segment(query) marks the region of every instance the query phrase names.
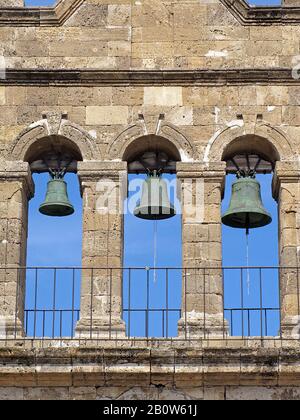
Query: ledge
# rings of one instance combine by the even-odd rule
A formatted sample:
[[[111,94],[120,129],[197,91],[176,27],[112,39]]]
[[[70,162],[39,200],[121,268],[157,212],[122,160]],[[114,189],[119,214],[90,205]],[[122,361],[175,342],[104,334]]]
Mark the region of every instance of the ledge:
[[[276,25],[298,25],[300,21],[300,7],[286,7],[282,6],[272,7],[254,7],[249,5],[246,1],[242,0],[220,0],[221,2],[232,14],[242,25],[249,26],[254,26],[263,25],[267,26]]]
[[[0,26],[62,26],[76,11],[86,0],[61,0],[56,6],[52,7],[21,8],[0,8]]]
[[[292,69],[288,68],[277,68],[273,69],[217,69],[209,70],[205,69],[193,70],[150,70],[146,71],[142,70],[90,70],[78,69],[62,70],[58,69],[54,70],[26,69],[15,70],[11,69],[7,70],[5,79],[0,79],[0,85],[26,85],[51,86],[55,85],[64,86],[116,86],[137,85],[141,86],[150,85],[178,85],[182,86],[199,85],[212,86],[235,85],[244,85],[256,83],[265,84],[293,84],[300,85],[300,80],[293,78]]]
[[[95,347],[81,347],[34,349],[0,348],[0,386],[41,386],[45,384],[53,386],[116,386],[125,384],[129,386],[164,385],[172,383],[177,386],[186,385],[190,387],[209,385],[279,386],[283,385],[294,386],[300,386],[300,375],[299,346],[294,348],[208,348],[178,347],[170,345],[164,348],[130,347],[130,345],[119,347],[103,347],[99,345]]]
[[[0,8],[0,26],[60,26],[64,24],[68,18],[72,16],[75,12],[86,0],[62,0],[54,7],[22,8]],[[242,25],[297,25],[300,21],[300,7],[256,7],[250,6],[245,0],[220,0],[222,3]]]

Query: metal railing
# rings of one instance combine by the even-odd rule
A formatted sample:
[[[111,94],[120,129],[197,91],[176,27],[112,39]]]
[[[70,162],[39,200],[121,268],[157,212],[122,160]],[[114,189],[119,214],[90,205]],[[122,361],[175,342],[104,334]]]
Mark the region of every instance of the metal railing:
[[[281,320],[280,271],[284,268],[276,267],[176,268],[76,268],[65,267],[57,268],[43,267],[9,268],[0,268],[0,284],[16,283],[16,308],[0,307],[0,319],[5,323],[6,312],[15,316],[15,328],[13,332],[16,339],[22,330],[24,339],[58,339],[96,338],[113,339],[176,339],[189,340],[216,336],[220,339],[261,337],[281,337]],[[123,320],[124,332],[116,334],[114,323],[117,315]],[[5,331],[0,321],[0,340],[13,333]],[[211,319],[218,314],[219,324],[218,329]],[[77,326],[85,319],[85,333]],[[103,331],[99,325],[99,319],[105,319]],[[26,280],[26,293],[19,283]],[[299,278],[297,269],[297,284],[299,289]],[[115,298],[118,291],[120,299]]]

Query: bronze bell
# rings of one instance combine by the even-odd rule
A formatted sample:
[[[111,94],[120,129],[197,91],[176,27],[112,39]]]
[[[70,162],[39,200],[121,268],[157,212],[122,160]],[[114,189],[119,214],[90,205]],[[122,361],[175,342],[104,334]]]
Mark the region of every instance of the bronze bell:
[[[62,179],[53,179],[48,182],[47,192],[46,197],[44,203],[40,206],[39,210],[43,215],[55,217],[62,217],[72,215],[75,211],[72,205],[69,200],[67,190],[67,186],[66,182]]]
[[[168,190],[166,182],[162,179],[160,174],[156,171],[152,171],[148,176],[143,185],[142,190],[142,194],[140,202],[134,211],[134,215],[139,218],[147,220],[162,220],[170,218],[176,215],[176,212],[174,207],[170,202],[168,194]]]
[[[232,186],[232,195],[229,209],[223,214],[222,219],[223,224],[234,228],[247,229],[247,230],[266,226],[272,222],[272,217],[266,210],[263,205],[262,201],[260,184],[254,177],[247,176],[237,180]]]

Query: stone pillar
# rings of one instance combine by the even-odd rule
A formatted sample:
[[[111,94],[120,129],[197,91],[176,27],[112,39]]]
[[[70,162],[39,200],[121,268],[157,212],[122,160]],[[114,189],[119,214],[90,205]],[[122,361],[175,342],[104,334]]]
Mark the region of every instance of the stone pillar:
[[[23,0],[0,0],[0,8],[20,8],[25,7],[25,1]]]
[[[282,6],[288,8],[300,7],[300,1],[298,0],[282,0]]]
[[[204,165],[200,163],[178,163],[177,168],[177,174],[181,187],[183,246],[183,280],[182,317],[179,323],[179,336],[187,338],[208,337],[222,337],[227,334],[227,325],[224,319],[223,302],[223,287],[222,274],[221,205],[225,174],[225,164],[221,163]]]
[[[300,166],[298,162],[277,162],[276,166],[276,170],[273,182],[273,192],[274,198],[278,201],[279,219],[279,229],[280,283],[281,317],[281,332],[283,337],[290,337],[294,335],[299,339],[300,329],[300,249]]]
[[[127,182],[127,162],[79,162],[78,171],[83,197],[83,244],[81,304],[81,317],[76,329],[78,337],[89,338],[120,338],[125,337],[125,324],[122,318],[122,281],[123,251],[123,182]]]
[[[20,162],[1,162],[0,165],[0,337],[14,338],[19,337],[24,335],[24,319],[26,272],[22,267],[26,267],[26,251],[27,235],[28,213],[28,200],[33,197],[34,188],[28,163]]]

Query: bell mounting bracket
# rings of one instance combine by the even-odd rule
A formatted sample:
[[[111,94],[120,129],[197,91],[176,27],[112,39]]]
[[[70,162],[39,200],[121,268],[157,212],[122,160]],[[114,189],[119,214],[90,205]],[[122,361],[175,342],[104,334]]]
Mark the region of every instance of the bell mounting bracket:
[[[43,160],[44,164],[46,165],[51,178],[54,179],[63,179],[68,169],[72,162],[72,158],[67,159],[66,161],[66,157],[61,155],[62,154],[58,154],[56,157],[56,161],[57,163],[56,167],[53,167],[50,162],[52,161],[51,157],[44,157]]]
[[[274,165],[265,157],[260,156],[255,153],[242,153],[234,155],[226,160],[227,164],[227,169],[226,167],[227,174],[235,174],[238,178],[242,178],[247,177],[254,178],[258,174],[265,174],[272,173],[274,169]]]

